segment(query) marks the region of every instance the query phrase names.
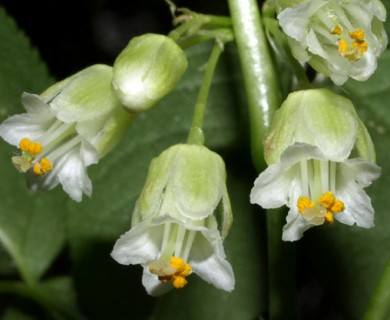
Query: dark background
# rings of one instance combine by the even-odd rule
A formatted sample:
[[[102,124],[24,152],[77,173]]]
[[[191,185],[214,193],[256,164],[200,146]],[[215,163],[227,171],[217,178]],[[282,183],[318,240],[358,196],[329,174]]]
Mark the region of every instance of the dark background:
[[[148,32],[166,34],[172,29],[172,17],[168,5],[162,0],[125,1],[117,0],[112,1],[104,0],[36,1],[0,0],[0,3],[15,20],[18,25],[27,35],[31,40],[32,44],[39,50],[42,58],[46,63],[52,75],[57,79],[61,79],[90,65],[97,63],[112,64],[116,57],[132,37]],[[183,6],[198,12],[228,15],[227,1],[192,0],[190,1],[174,1],[178,7]]]

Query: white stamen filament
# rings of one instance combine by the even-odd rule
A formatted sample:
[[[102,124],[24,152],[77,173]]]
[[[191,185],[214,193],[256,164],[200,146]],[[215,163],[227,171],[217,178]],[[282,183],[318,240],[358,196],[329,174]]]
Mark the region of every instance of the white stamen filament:
[[[168,244],[169,236],[170,235],[171,223],[167,223],[164,225],[163,238],[163,239],[161,247],[161,252],[163,252],[166,248]]]
[[[315,199],[319,197],[322,193],[322,183],[321,166],[319,160],[313,160],[313,164],[314,180],[313,188],[311,190],[311,199]]]
[[[39,141],[44,149],[49,150],[55,147],[63,140],[67,138],[70,134],[76,133],[75,130],[75,124],[71,124],[61,123],[60,121],[60,125],[57,124],[58,120],[44,135]]]
[[[328,191],[329,191],[329,170],[328,161],[326,160],[320,160],[321,181],[322,192],[320,193],[324,193]]]
[[[48,158],[51,162],[53,162],[58,158],[66,153],[70,150],[77,145],[81,143],[81,139],[80,136],[75,136],[74,138],[61,145],[60,147],[56,148],[50,154],[50,149],[48,152],[46,151],[42,153],[38,159],[40,159],[44,157]]]
[[[188,233],[187,239],[184,251],[182,257],[183,260],[186,261],[188,260],[189,255],[192,245],[193,244],[196,233],[196,231],[192,230],[191,229]]]
[[[178,228],[178,233],[176,239],[175,252],[175,256],[177,257],[181,257],[182,246],[183,246],[186,230],[183,226],[179,225]]]
[[[332,161],[330,163],[330,191],[334,194],[336,194],[336,163]]]
[[[300,162],[301,180],[301,182],[302,194],[306,196],[310,196],[309,193],[309,182],[308,173],[307,160],[303,160],[301,161]]]

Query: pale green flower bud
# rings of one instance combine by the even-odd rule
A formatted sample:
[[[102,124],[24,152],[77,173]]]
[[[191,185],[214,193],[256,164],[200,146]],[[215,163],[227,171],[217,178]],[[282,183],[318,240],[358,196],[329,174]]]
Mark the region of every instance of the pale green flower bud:
[[[111,89],[112,68],[105,65],[94,65],[79,72],[53,85],[40,95],[26,93],[22,94],[22,102],[27,112],[23,114],[10,117],[0,125],[0,136],[10,144],[19,147],[21,154],[12,158],[15,167],[21,172],[26,172],[28,183],[33,190],[40,188],[51,189],[61,183],[65,191],[76,201],[81,201],[83,193],[89,196],[92,194],[92,184],[87,174],[86,167],[97,162],[104,156],[117,144],[131,123],[134,116],[125,111]]]
[[[348,158],[352,152],[354,156],[365,159],[371,162],[375,162],[375,153],[372,141],[364,125],[360,120],[351,101],[326,89],[314,89],[310,90],[304,90],[291,93],[283,103],[281,107],[276,113],[268,136],[264,144],[265,148],[265,158],[268,164],[271,164],[279,161],[281,154],[291,145],[298,142],[304,143],[316,146],[330,159],[336,161]]]
[[[362,81],[367,79],[373,74],[377,67],[377,60],[387,46],[387,35],[383,25],[386,18],[386,9],[379,0],[317,0],[285,1],[277,1],[280,11],[278,18],[281,27],[288,38],[292,53],[297,60],[302,63],[308,63],[317,71],[329,76],[335,84],[341,85],[350,77],[356,80]]]
[[[114,74],[112,84],[116,94],[126,109],[130,112],[138,112],[147,110],[175,88],[187,68],[187,59],[183,50],[170,38],[162,35],[154,34],[146,34],[141,36],[133,38],[126,47],[119,55],[114,64]]]

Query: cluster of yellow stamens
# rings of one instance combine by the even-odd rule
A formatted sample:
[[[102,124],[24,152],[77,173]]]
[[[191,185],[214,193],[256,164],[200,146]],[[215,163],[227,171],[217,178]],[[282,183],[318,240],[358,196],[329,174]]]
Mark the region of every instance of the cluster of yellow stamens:
[[[177,288],[183,288],[187,283],[186,277],[191,273],[191,266],[182,259],[177,257],[172,256],[170,260],[170,264],[166,264],[160,260],[155,260],[150,263],[149,268],[150,272],[157,275],[159,280],[164,283],[172,282],[173,287]]]
[[[42,158],[40,161],[35,163],[33,167],[33,170],[35,174],[39,175],[43,175],[51,170],[52,168],[51,162],[46,158]]]
[[[37,142],[32,141],[27,138],[22,138],[19,143],[19,147],[22,152],[22,155],[13,157],[12,161],[18,170],[22,172],[26,172],[32,165],[35,159],[35,157],[41,153],[43,148],[41,144]],[[50,161],[46,158],[41,158],[40,160],[35,162],[33,166],[33,172],[38,175],[42,175],[48,172],[52,169],[52,165]]]
[[[350,61],[356,61],[360,59],[368,49],[368,44],[365,40],[365,35],[363,29],[357,29],[348,33],[350,39],[349,44],[345,38],[338,38],[338,50],[341,55]],[[338,35],[342,35],[343,31],[342,26],[336,25],[331,32],[331,34]]]
[[[23,138],[19,143],[19,147],[22,151],[27,152],[33,155],[37,155],[41,153],[42,151],[42,146],[40,143],[31,141],[31,140],[27,138]]]
[[[332,224],[334,220],[334,214],[344,211],[345,207],[343,202],[337,199],[332,192],[326,192],[319,198],[318,198],[317,202],[310,200],[310,198],[306,196],[302,196],[298,199],[297,204],[298,211],[302,214],[303,217],[314,225],[318,225],[323,224],[325,220]]]

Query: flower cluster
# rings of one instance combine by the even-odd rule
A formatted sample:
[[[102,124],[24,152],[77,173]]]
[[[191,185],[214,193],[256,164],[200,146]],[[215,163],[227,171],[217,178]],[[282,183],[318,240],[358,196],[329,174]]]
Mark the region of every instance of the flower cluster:
[[[11,159],[18,171],[26,173],[28,184],[32,190],[43,189],[52,189],[61,183],[64,190],[75,201],[81,201],[83,193],[90,197],[92,193],[92,184],[87,174],[87,167],[97,162],[115,147],[133,121],[136,114],[149,108],[174,89],[187,67],[186,55],[174,41],[162,35],[148,34],[134,38],[120,54],[112,67],[105,65],[93,65],[53,85],[40,95],[23,93],[22,102],[27,112],[7,118],[0,126],[0,137],[21,151]]]

